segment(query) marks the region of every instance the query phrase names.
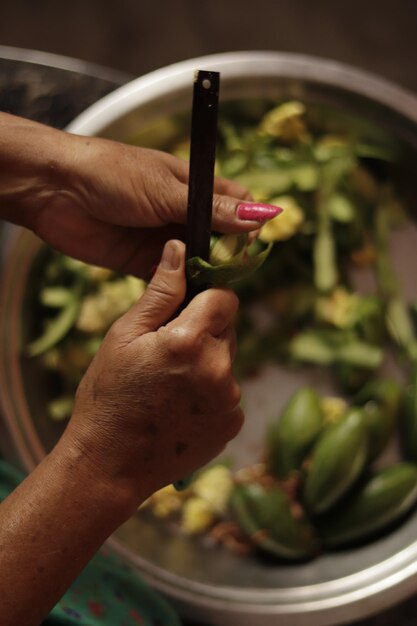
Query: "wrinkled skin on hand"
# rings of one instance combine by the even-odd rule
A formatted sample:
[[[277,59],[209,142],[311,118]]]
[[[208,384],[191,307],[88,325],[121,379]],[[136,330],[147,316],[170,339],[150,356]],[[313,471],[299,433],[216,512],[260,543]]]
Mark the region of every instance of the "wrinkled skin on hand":
[[[188,189],[188,163],[163,152],[129,146],[115,142],[96,138],[70,137],[77,144],[82,142],[82,168],[77,162],[76,174],[70,177],[69,191],[59,193],[55,190],[37,218],[34,229],[40,237],[59,250],[87,262],[147,278],[153,265],[157,264],[166,241],[173,238],[184,239]],[[213,227],[222,232],[247,232],[255,227],[254,223],[242,222],[235,214],[239,201],[250,197],[246,189],[237,183],[217,178],[214,185]]]
[[[164,245],[170,238],[184,239],[187,210],[188,182],[188,162],[163,152],[131,146],[101,138],[77,136],[30,121],[0,112],[0,206],[3,218],[31,229],[42,239],[57,250],[86,262],[148,279],[151,267],[158,263]],[[213,215],[213,229],[226,233],[246,233],[254,230],[259,226],[256,222],[238,218],[236,210],[241,201],[251,199],[248,191],[238,183],[216,177],[214,184]]]
[[[113,325],[85,376],[77,393],[74,414],[70,422],[67,435],[90,456],[94,467],[108,478],[133,490],[140,501],[157,489],[190,473],[216,456],[241,428],[243,415],[239,406],[240,391],[232,373],[232,361],[235,351],[235,338],[233,323],[238,303],[234,293],[225,289],[211,289],[198,295],[176,318],[172,319],[185,294],[184,263],[184,245],[178,241],[167,244],[161,263],[145,294],[131,310]],[[165,259],[168,250],[176,259],[177,269],[170,268]]]

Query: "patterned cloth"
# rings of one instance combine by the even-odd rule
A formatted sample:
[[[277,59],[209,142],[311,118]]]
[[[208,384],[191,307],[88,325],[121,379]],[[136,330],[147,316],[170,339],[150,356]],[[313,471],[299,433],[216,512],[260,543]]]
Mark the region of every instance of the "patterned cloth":
[[[44,626],[181,626],[180,620],[164,599],[155,592],[125,563],[106,548],[102,548],[93,558],[70,588],[54,608],[44,623]],[[0,459],[0,500],[4,499],[24,478],[23,474]]]

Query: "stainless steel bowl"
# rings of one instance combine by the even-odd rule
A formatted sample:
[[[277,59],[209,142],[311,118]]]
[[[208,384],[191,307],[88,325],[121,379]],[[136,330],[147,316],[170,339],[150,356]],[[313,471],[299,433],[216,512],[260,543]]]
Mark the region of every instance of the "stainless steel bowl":
[[[218,626],[326,625],[346,623],[381,610],[417,591],[417,513],[388,535],[364,547],[324,555],[310,563],[299,565],[274,565],[248,560],[170,533],[164,526],[134,517],[116,532],[109,543],[133,564],[152,585],[170,597],[185,615]],[[78,134],[98,135],[127,142],[140,129],[190,107],[192,78],[195,69],[219,70],[222,76],[221,99],[228,100],[250,97],[269,98],[288,97],[332,105],[339,109],[372,120],[394,134],[403,144],[405,157],[400,169],[403,189],[412,188],[417,172],[417,99],[396,86],[366,73],[332,62],[289,54],[253,52],[239,52],[195,59],[165,68],[131,82],[98,102],[75,120],[67,130]],[[42,412],[48,380],[20,355],[20,329],[31,325],[26,303],[38,271],[41,246],[33,236],[16,231],[9,240],[6,268],[0,295],[0,327],[5,348],[0,364],[3,409],[15,452],[29,470],[38,462],[59,436],[59,429],[48,423]],[[271,392],[275,412],[284,403],[291,392],[302,380],[282,369],[274,368],[265,372],[261,382],[248,384],[247,427],[232,446],[241,464],[256,458],[264,426],[259,414],[271,414]],[[330,382],[310,371],[308,379],[324,391],[329,388]],[[417,241],[415,232],[408,243],[412,255]],[[415,295],[416,282],[408,286]]]

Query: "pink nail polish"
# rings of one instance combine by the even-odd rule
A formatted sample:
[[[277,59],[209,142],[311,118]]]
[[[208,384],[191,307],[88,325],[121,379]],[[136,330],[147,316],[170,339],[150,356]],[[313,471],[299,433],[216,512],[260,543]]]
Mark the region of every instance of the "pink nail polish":
[[[259,203],[243,203],[238,205],[237,212],[237,216],[242,220],[252,221],[263,222],[272,218],[276,216],[281,213],[283,209],[279,207],[267,204]]]

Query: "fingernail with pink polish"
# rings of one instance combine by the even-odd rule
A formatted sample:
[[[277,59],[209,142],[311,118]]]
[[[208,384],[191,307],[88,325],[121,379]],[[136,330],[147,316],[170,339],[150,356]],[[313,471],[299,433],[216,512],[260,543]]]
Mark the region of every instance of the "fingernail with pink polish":
[[[238,205],[237,210],[237,215],[241,220],[263,222],[268,220],[280,214],[283,210],[282,208],[272,205],[261,203],[243,203]]]

